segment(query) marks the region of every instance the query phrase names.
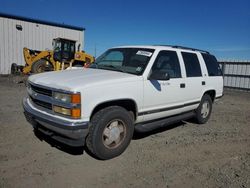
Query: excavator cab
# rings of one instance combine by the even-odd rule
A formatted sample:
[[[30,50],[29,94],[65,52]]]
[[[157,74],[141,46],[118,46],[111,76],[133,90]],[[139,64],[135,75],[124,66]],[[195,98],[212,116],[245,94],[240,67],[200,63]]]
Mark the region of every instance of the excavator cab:
[[[65,39],[59,38],[53,39],[53,42],[52,42],[54,54],[53,55],[54,61],[63,62],[69,63],[73,58],[74,59],[76,49],[75,48],[76,41]]]
[[[23,48],[23,56],[24,54],[25,65],[17,65],[16,63],[12,63],[11,68],[11,73],[14,74],[21,72],[25,74],[34,73],[39,73],[47,71],[55,71],[67,69],[69,67],[87,67],[94,62],[94,57],[89,54],[85,53],[84,51],[80,51],[80,44],[76,51],[76,41],[62,38],[54,38],[52,44],[54,50],[47,50],[41,51],[29,49],[27,47]]]

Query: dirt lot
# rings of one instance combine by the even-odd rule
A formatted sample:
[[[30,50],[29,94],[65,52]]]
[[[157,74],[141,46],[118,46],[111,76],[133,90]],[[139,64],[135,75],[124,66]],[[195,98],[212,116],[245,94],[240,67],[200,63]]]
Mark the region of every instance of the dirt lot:
[[[188,122],[176,125],[144,135],[136,134],[130,145],[122,155],[114,159],[106,161],[97,160],[84,151],[80,148],[76,149],[68,148],[45,138],[45,141],[40,140],[34,133],[31,127],[26,121],[23,114],[21,103],[22,98],[26,95],[25,87],[23,83],[16,83],[23,79],[19,77],[0,77],[0,187],[89,187],[202,187],[250,187],[250,92],[226,91],[224,98],[215,103],[211,118],[207,124],[201,126]]]

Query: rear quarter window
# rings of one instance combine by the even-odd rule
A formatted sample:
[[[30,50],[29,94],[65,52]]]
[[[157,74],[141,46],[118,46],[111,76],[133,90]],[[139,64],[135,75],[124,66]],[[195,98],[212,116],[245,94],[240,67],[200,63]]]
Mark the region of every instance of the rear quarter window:
[[[215,56],[208,54],[206,54],[202,53],[202,56],[205,62],[207,69],[209,77],[210,76],[221,76],[222,74],[221,68],[220,68],[219,64],[216,59]]]

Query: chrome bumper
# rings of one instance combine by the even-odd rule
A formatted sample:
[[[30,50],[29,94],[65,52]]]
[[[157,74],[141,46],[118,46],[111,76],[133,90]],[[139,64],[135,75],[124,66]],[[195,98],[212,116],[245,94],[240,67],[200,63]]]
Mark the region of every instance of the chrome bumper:
[[[56,117],[50,116],[40,112],[30,107],[29,103],[28,102],[28,97],[23,98],[23,107],[25,116],[28,122],[31,123],[34,128],[34,129],[38,130],[54,139],[67,145],[78,147],[79,146],[83,146],[85,143],[85,137],[87,136],[88,132],[88,128],[89,122],[81,122],[67,121],[60,119]]]

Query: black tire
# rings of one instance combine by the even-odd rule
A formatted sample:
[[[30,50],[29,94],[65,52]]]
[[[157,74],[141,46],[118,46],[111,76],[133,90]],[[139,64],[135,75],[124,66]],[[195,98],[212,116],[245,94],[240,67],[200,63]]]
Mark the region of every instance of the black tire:
[[[41,73],[47,71],[51,71],[52,69],[52,67],[50,63],[48,66],[46,62],[48,61],[45,59],[39,59],[39,60],[33,63],[31,67],[31,72],[34,73]]]
[[[11,68],[11,74],[17,74],[18,70],[18,65],[16,63],[12,63]]]
[[[121,107],[117,106],[110,106],[112,107],[107,107],[99,111],[95,114],[91,120],[91,124],[89,130],[89,134],[86,140],[87,147],[92,154],[96,157],[100,159],[105,160],[113,158],[118,156],[125,151],[131,140],[133,136],[134,128],[133,121],[131,116],[128,111]],[[119,134],[119,138],[115,138],[118,136]]]
[[[202,98],[199,106],[196,111],[196,117],[197,123],[202,124],[206,123],[210,117],[212,110],[212,101],[211,97],[207,94],[204,94]]]

